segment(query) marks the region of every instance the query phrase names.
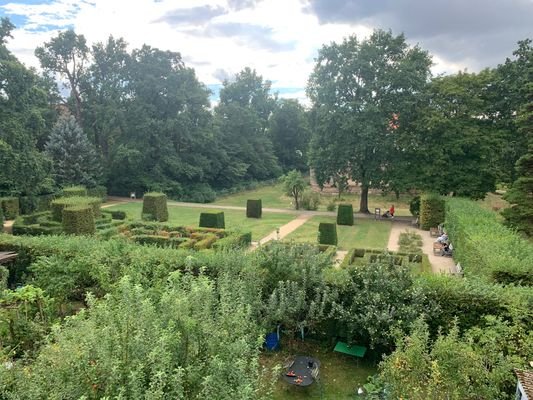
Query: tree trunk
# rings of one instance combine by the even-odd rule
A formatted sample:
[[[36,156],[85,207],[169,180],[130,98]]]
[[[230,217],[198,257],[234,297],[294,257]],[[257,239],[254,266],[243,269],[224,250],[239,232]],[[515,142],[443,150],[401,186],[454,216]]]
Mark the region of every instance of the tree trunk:
[[[369,189],[367,185],[362,183],[361,190],[360,208],[359,212],[368,214],[370,213],[368,209],[368,193]]]

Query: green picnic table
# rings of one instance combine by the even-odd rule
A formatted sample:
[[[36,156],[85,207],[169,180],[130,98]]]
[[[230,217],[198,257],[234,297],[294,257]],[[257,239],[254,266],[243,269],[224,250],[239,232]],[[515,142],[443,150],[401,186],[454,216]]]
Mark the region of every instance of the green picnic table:
[[[347,343],[338,341],[334,349],[334,351],[347,354],[350,355],[361,358],[366,354],[367,348],[363,346],[355,345],[348,345]]]

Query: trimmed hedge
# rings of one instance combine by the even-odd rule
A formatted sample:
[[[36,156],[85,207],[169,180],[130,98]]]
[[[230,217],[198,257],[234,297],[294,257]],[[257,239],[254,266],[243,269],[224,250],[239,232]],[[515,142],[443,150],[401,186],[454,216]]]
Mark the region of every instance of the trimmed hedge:
[[[0,207],[0,225],[3,229],[4,217],[2,207]],[[1,232],[4,230],[2,229],[0,231]]]
[[[124,220],[128,217],[127,216],[126,212],[118,210],[113,210],[103,209],[102,212],[102,214],[107,214],[111,215],[112,219],[117,220]]]
[[[200,214],[199,225],[200,227],[225,229],[225,223],[224,212],[205,212]]]
[[[101,200],[99,198],[91,197],[62,197],[52,201],[51,203],[52,219],[55,221],[62,222],[63,210],[68,207],[75,206],[79,206],[88,205],[92,207],[93,211],[93,218],[99,218],[101,214],[100,208],[101,204]]]
[[[63,209],[62,214],[63,214],[62,223],[63,229],[65,233],[70,234],[83,235],[88,234],[92,234],[96,231],[93,209],[90,205],[79,205],[77,206],[71,206]]]
[[[145,193],[143,197],[142,220],[156,221],[163,222],[168,221],[168,216],[167,197],[164,193],[152,192],[150,193]]]
[[[26,223],[24,218],[29,216],[20,216],[15,219],[12,229],[13,235],[51,235],[60,234],[62,231],[62,227],[60,223],[53,221],[44,222],[40,223]]]
[[[87,197],[88,193],[87,194],[87,189],[83,186],[72,186],[64,188],[63,188],[62,192],[62,196],[65,197]]]
[[[352,204],[339,204],[338,206],[337,217],[337,224],[340,225],[347,225],[352,226],[354,223],[353,207]]]
[[[247,218],[261,218],[262,216],[262,200],[260,199],[258,200],[247,200],[247,204],[246,213]]]
[[[454,259],[460,262],[466,277],[480,277],[496,283],[533,286],[533,244],[523,238],[517,233],[505,227],[498,221],[496,213],[482,208],[471,200],[456,198],[449,198],[446,203],[447,207],[446,218],[446,228],[454,246]]]
[[[321,222],[319,225],[319,235],[318,240],[319,244],[323,244],[332,245],[336,246],[338,241],[337,238],[336,224],[332,223],[327,223]]]
[[[231,232],[229,235],[221,239],[214,243],[212,247],[216,250],[220,250],[240,248],[247,247],[251,244],[252,236],[251,232],[240,233],[238,232]]]
[[[1,205],[1,209],[2,207],[4,217],[8,220],[13,219],[15,219],[20,213],[20,206],[19,199],[16,197],[5,197],[0,199]]]
[[[424,230],[428,230],[432,227],[436,227],[440,224],[444,222],[445,218],[445,204],[444,199],[440,196],[436,194],[426,194],[421,196],[420,203],[420,227]]]

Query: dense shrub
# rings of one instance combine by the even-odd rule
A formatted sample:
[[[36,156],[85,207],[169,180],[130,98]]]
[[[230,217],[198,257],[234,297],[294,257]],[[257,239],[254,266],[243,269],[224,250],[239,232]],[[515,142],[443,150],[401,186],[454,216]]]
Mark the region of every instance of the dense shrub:
[[[352,204],[339,204],[338,206],[337,217],[337,224],[340,225],[347,225],[352,226],[354,223],[353,207]]]
[[[88,192],[85,186],[69,186],[71,187],[67,187],[63,188],[62,193],[63,197],[87,197],[88,193]]]
[[[330,201],[327,205],[326,207],[327,211],[332,212],[334,212],[336,208],[336,203],[334,201]]]
[[[20,213],[24,215],[26,214],[30,214],[34,212],[46,211],[50,209],[50,202],[57,196],[54,194],[43,194],[45,195],[31,196],[23,196],[19,197],[20,209]]]
[[[189,202],[200,203],[209,203],[215,201],[216,197],[216,192],[206,183],[199,183],[197,184],[191,184],[184,187],[183,192],[179,197],[180,200]]]
[[[533,259],[533,245],[518,234],[502,225],[497,219],[496,213],[481,208],[478,204],[466,199],[453,198],[447,201],[446,227],[454,246],[454,258],[461,263],[465,276],[474,276],[505,284],[511,283],[525,285],[533,285],[533,275],[532,271]]]
[[[11,219],[15,219],[16,216],[19,215],[20,211],[19,199],[16,197],[5,197],[0,199],[1,207],[2,208],[4,217],[9,220]]]
[[[126,211],[116,210],[103,209],[102,212],[104,214],[110,214],[112,218],[112,219],[119,220],[125,220],[127,217]]]
[[[168,220],[168,216],[167,197],[164,193],[153,192],[149,193],[145,193],[143,197],[143,205],[142,214],[143,220],[147,218],[147,214],[148,215],[152,216],[146,220],[156,220],[154,221],[164,222]]]
[[[224,229],[225,225],[224,212],[205,212],[200,214],[199,227],[214,228]]]
[[[79,197],[63,197],[56,199],[51,202],[52,219],[55,221],[62,222],[63,209],[68,207],[77,206],[90,205],[93,210],[93,214],[94,218],[99,218],[101,214],[100,208],[101,204],[101,199],[93,197]]]
[[[0,229],[0,233],[1,232],[3,231],[4,217],[3,211],[1,206],[0,209],[0,227],[3,229]]]
[[[239,233],[241,232],[232,232],[227,236],[215,242],[212,247],[216,250],[225,250],[230,249],[245,248],[250,245],[252,240],[252,236],[251,232]]]
[[[320,197],[318,193],[308,190],[307,190],[302,193],[300,203],[302,208],[306,210],[316,211],[317,210],[320,203]]]
[[[62,224],[64,232],[68,234],[74,234],[78,235],[93,234],[95,231],[95,224],[93,210],[91,206],[87,205],[79,205],[77,206],[71,206],[63,209],[63,213]]]
[[[261,218],[262,216],[262,203],[261,199],[257,200],[247,200],[247,204],[246,213],[247,218]]]
[[[25,224],[22,217],[17,217],[14,222],[12,229],[13,235],[29,235],[33,236],[44,235],[54,235],[62,233],[62,227],[60,223],[53,221],[32,224]]]
[[[319,244],[337,245],[337,237],[336,224],[332,223],[327,223],[321,222],[319,225],[318,235],[318,239]]]
[[[440,196],[436,194],[426,194],[421,197],[420,202],[420,227],[424,230],[428,230],[432,227],[436,227],[440,224],[444,222],[445,218],[445,204],[444,199]]]

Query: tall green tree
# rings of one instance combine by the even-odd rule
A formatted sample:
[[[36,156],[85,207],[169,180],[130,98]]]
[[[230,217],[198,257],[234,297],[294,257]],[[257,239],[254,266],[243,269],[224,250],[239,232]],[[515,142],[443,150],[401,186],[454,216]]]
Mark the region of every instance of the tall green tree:
[[[395,158],[390,156],[395,150],[395,126],[407,123],[413,112],[418,94],[424,89],[429,77],[430,57],[418,47],[409,47],[403,35],[395,36],[390,32],[376,30],[368,39],[361,41],[353,35],[342,42],[323,46],[319,53],[315,67],[308,84],[307,91],[316,113],[316,121],[313,131],[310,159],[319,182],[324,183],[337,171],[347,171],[351,178],[359,182],[361,186],[360,212],[368,213],[368,190],[372,187],[382,187],[386,185],[388,163]],[[395,125],[391,127],[391,121],[397,118]],[[327,168],[328,164],[334,165],[334,170]]]
[[[263,180],[279,176],[281,172],[271,141],[267,133],[268,120],[275,108],[276,104],[275,98],[270,94],[271,83],[266,81],[253,70],[246,68],[237,74],[234,81],[225,81],[220,92],[220,102],[215,111],[218,145],[221,155],[220,169],[214,178],[222,185],[226,186],[234,184],[241,180]]]
[[[60,186],[78,185],[95,186],[98,181],[101,169],[93,146],[73,116],[67,115],[63,115],[57,122],[53,128],[45,148],[47,153],[52,160],[53,164],[53,173],[56,183]]]
[[[55,118],[49,107],[50,91],[50,86],[32,70],[28,69],[14,57],[5,45],[15,26],[7,19],[3,17],[0,21],[0,166],[0,194],[35,194],[52,191],[51,164],[39,147],[46,136]]]
[[[300,207],[300,203],[302,198],[302,195],[307,185],[301,173],[297,170],[293,170],[284,175],[280,177],[280,181],[283,187],[284,192],[287,196],[291,196],[294,201],[294,206],[297,211]]]
[[[308,156],[307,158],[310,136],[309,120],[304,107],[296,100],[290,99],[280,101],[269,120],[269,125],[268,132],[272,142],[275,154],[284,171],[289,171],[295,169],[304,171],[308,168],[307,164]]]

